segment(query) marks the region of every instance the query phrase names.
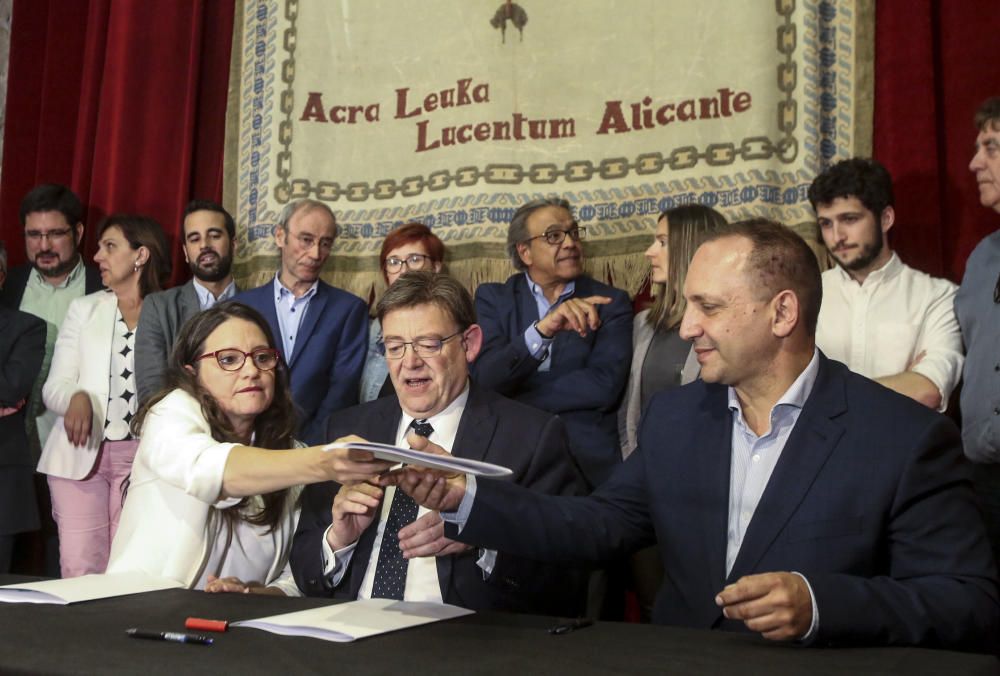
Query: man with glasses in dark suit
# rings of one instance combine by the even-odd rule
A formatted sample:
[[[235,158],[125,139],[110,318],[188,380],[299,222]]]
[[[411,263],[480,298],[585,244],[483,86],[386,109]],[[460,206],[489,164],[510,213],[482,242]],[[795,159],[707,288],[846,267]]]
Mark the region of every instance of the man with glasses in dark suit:
[[[566,423],[572,453],[591,487],[599,486],[621,460],[616,413],[629,371],[632,349],[632,314],[628,294],[584,275],[582,241],[585,231],[575,220],[568,202],[557,197],[532,201],[516,210],[508,230],[507,250],[517,272],[503,284],[481,284],[476,291],[476,309],[483,332],[483,348],[472,370],[477,383],[521,402],[559,415]]]
[[[550,495],[575,495],[584,490],[568,453],[564,425],[558,417],[511,401],[470,381],[467,365],[476,358],[483,340],[469,293],[459,282],[444,274],[422,271],[403,274],[387,291],[376,308],[383,335],[381,342],[395,394],[332,414],[325,436],[332,439],[354,434],[372,441],[404,446],[417,443],[417,434],[462,457],[504,465],[513,471],[510,481]],[[420,510],[406,494],[367,483],[342,486],[329,482],[307,486],[303,494],[301,515],[290,562],[298,587],[308,595],[341,598],[394,598],[406,601],[443,602],[477,610],[499,610],[573,616],[581,612],[582,576],[566,566],[548,565],[444,539],[442,520],[436,511]],[[399,543],[410,543],[405,557]]]

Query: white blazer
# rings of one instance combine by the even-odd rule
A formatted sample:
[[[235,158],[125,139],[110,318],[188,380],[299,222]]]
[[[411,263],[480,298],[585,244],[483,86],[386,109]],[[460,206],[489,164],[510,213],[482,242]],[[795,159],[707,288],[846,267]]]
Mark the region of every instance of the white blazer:
[[[48,377],[42,389],[43,400],[47,408],[58,415],[41,455],[37,469],[42,473],[64,478],[78,480],[87,476],[93,468],[103,437],[103,428],[109,393],[110,367],[117,299],[112,291],[99,291],[72,301],[59,331]],[[93,413],[90,436],[84,446],[74,446],[69,440],[65,430],[64,417],[73,395],[82,390],[89,394]]]
[[[215,542],[210,522],[213,509],[223,509],[239,502],[239,498],[220,499],[224,472],[229,452],[236,444],[216,441],[197,401],[183,390],[175,390],[152,407],[145,420],[117,532],[112,544],[107,572],[141,571],[175,580],[191,587],[198,581]],[[302,487],[296,486],[289,491],[279,523],[269,536],[274,539],[275,555],[273,559],[253,562],[259,569],[255,579],[269,585],[281,579],[287,562],[298,517],[298,497]],[[289,595],[301,595],[289,574],[280,586]]]
[[[643,365],[653,337],[655,329],[647,323],[648,309],[641,312],[634,317],[633,332],[633,354],[629,379],[618,413],[619,439],[623,459],[627,458],[637,447],[637,435],[641,414],[641,382]],[[700,373],[700,366],[692,346],[681,372],[681,384],[685,385],[697,379]]]

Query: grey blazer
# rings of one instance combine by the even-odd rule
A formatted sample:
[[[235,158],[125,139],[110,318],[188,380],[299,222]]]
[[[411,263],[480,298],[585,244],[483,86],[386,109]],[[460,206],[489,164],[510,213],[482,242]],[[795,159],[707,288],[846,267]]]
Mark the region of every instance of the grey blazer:
[[[135,358],[136,380],[140,405],[159,390],[163,383],[163,373],[176,338],[185,322],[200,311],[200,305],[192,279],[183,285],[151,294],[144,299],[137,328],[135,344]]]
[[[646,319],[649,313],[648,309],[637,314],[633,321],[633,354],[629,378],[618,414],[619,437],[623,459],[627,458],[637,446],[637,434],[641,413],[641,379],[643,366],[655,329],[647,323]],[[681,384],[685,385],[699,378],[700,369],[693,346],[681,372]]]

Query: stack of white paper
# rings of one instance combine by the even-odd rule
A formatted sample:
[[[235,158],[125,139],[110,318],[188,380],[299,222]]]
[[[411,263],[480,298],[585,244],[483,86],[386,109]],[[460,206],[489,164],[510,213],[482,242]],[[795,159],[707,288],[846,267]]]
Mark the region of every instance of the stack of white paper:
[[[459,473],[464,473],[478,476],[495,477],[509,476],[514,472],[506,467],[481,461],[447,455],[432,454],[422,451],[374,442],[349,441],[351,442],[335,442],[324,446],[324,450],[329,450],[345,448],[367,451],[373,454],[374,458],[416,466]]]
[[[174,580],[150,575],[142,572],[123,572],[108,574],[92,574],[78,577],[19,584],[0,586],[0,602],[43,603],[64,605],[78,602],[126,595],[172,588],[184,588],[184,585]]]
[[[447,604],[396,601],[391,599],[370,599],[350,602],[250,620],[234,622],[229,626],[254,628],[282,635],[311,637],[329,641],[348,642],[371,636],[471,614],[473,611]]]

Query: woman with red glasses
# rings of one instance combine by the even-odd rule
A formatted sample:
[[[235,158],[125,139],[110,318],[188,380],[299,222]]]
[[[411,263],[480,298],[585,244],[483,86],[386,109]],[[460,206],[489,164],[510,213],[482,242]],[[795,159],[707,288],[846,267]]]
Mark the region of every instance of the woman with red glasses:
[[[177,580],[191,588],[213,591],[255,591],[300,595],[286,566],[298,514],[298,497],[302,484],[330,480],[342,482],[366,480],[389,467],[389,463],[372,460],[369,454],[343,450],[326,452],[320,447],[302,447],[292,438],[296,423],[288,373],[265,319],[251,307],[228,301],[196,315],[181,329],[166,372],[166,386],[140,409],[133,425],[140,438],[117,534],[113,542],[108,572],[141,571]]]

